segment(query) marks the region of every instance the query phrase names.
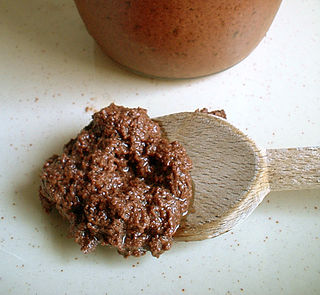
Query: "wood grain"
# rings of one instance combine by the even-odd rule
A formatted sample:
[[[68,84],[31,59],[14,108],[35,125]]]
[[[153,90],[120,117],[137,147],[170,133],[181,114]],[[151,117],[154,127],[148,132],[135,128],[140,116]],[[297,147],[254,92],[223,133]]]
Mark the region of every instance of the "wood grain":
[[[267,150],[267,156],[269,176],[270,189],[273,191],[307,189],[313,189],[320,188],[320,147],[307,147],[305,148],[273,149]]]
[[[219,235],[229,230],[239,222],[247,217],[258,205],[269,191],[267,176],[267,170],[265,160],[253,142],[245,135],[226,121],[211,115],[200,113],[178,113],[155,119],[159,123],[170,141],[177,140],[185,147],[193,162],[192,177],[194,184],[194,203],[189,213],[183,221],[176,235],[176,239],[187,241],[192,240],[201,240]]]
[[[188,241],[195,240],[201,240],[217,236],[231,229],[241,221],[248,217],[251,213],[271,190],[288,190],[297,189],[320,188],[320,148],[307,148],[268,150],[263,155],[249,138],[240,131],[223,119],[209,114],[191,112],[193,113],[177,113],[155,119],[160,125],[170,141],[179,141],[186,149],[193,162],[193,166],[191,174],[194,184],[194,199],[192,207],[181,224],[175,236],[176,240]]]

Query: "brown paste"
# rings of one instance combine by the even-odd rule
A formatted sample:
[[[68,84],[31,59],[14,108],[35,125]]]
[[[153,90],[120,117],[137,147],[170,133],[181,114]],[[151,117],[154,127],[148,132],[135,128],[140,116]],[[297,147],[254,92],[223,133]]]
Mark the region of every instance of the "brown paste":
[[[91,123],[81,131],[75,139],[71,139],[65,146],[61,155],[55,155],[47,160],[42,170],[40,192],[41,203],[48,213],[54,208],[70,223],[70,231],[75,241],[81,245],[81,249],[86,253],[95,249],[98,244],[115,246],[119,253],[125,256],[133,255],[138,256],[142,255],[149,250],[156,258],[164,251],[170,249],[174,235],[179,226],[182,216],[186,214],[192,197],[192,186],[190,173],[191,161],[183,147],[177,142],[169,143],[167,139],[163,138],[159,125],[150,119],[143,108],[130,109],[112,104],[94,114]]]
[[[105,53],[118,62],[134,70],[148,75],[171,78],[185,78],[203,76],[221,71],[239,62],[251,52],[265,35],[279,7],[281,0],[149,0],[97,0],[93,1],[83,0],[75,0],[78,10],[89,32],[101,47]]]
[[[224,119],[228,119],[227,118],[225,111],[223,109],[219,110],[216,110],[210,111],[206,108],[201,108],[203,109],[197,109],[195,112],[205,113],[208,114],[220,117]]]

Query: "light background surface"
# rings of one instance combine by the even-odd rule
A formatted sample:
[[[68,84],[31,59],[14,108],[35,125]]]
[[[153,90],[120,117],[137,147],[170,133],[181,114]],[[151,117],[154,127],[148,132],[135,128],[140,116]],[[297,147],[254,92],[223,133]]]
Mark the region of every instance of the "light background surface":
[[[64,143],[88,123],[93,112],[113,102],[130,107],[145,107],[152,117],[180,111],[192,111],[198,108],[225,109],[229,121],[251,137],[262,148],[320,146],[320,0],[284,0],[275,21],[264,39],[248,58],[227,71],[201,79],[174,81],[159,80],[140,77],[124,70],[104,56],[87,33],[71,0],[0,0],[0,237],[0,294],[268,294],[320,294],[320,190],[292,192],[271,193],[248,219],[233,230],[217,238],[200,242],[176,243],[171,250],[157,259],[148,254],[144,257],[123,259],[112,249],[99,247],[95,253],[87,255],[81,253],[77,244],[66,237],[66,226],[57,215],[47,215],[42,211],[38,198],[39,172],[44,160],[54,153],[59,153]]]

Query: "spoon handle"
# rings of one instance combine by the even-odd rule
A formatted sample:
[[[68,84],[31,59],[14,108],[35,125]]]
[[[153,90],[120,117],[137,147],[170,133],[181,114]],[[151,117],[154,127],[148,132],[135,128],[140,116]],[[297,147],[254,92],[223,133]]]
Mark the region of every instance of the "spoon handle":
[[[320,147],[307,147],[303,148],[275,149],[269,149],[266,151],[267,157],[269,181],[271,191],[293,190],[310,189],[315,189],[320,188]]]

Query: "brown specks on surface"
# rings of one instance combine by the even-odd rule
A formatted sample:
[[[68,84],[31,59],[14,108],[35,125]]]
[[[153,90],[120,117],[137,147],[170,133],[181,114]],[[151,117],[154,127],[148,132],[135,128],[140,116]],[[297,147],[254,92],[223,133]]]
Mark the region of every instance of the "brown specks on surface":
[[[94,112],[94,111],[93,107],[87,106],[85,108],[85,112],[88,112],[86,113],[90,112]]]
[[[40,248],[40,245],[31,244],[29,241],[28,246],[29,246],[33,248]]]
[[[16,265],[16,268],[20,268],[18,267],[23,268],[24,268],[25,265],[23,264],[19,265]]]
[[[98,100],[95,98],[97,97],[91,97],[87,103],[87,106],[85,108],[85,112],[88,113],[93,113],[98,111],[96,107],[94,105],[94,101]]]

